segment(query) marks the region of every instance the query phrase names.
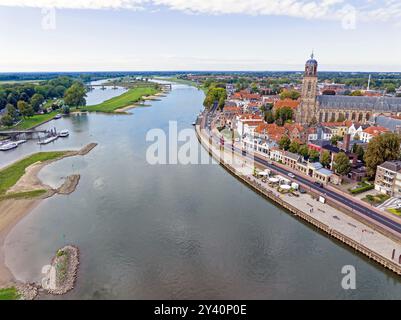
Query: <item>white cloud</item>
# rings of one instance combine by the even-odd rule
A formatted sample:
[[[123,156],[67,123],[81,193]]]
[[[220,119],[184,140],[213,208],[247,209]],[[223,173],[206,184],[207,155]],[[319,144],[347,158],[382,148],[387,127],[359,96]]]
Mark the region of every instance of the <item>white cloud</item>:
[[[308,19],[320,19],[339,20],[343,19],[344,13],[344,8],[352,6],[355,10],[359,20],[374,21],[397,21],[401,16],[401,4],[400,0],[386,0],[382,1],[374,0],[0,0],[0,6],[19,7],[34,7],[38,8],[49,7],[75,9],[141,9],[151,6],[150,12],[154,12],[163,7],[170,9],[188,13],[217,15],[224,14],[271,15],[296,17]]]
[[[46,8],[50,7],[53,8],[81,9],[135,9],[140,8],[143,3],[148,1],[146,0],[0,0],[0,6],[17,7],[23,7]]]

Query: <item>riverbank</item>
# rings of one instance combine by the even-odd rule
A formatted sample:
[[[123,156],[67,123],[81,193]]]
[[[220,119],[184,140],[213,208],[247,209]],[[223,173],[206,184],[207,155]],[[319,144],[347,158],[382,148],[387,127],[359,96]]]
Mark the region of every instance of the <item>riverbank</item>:
[[[334,239],[338,240],[360,253],[375,261],[382,266],[401,276],[401,266],[399,257],[401,257],[401,243],[381,233],[374,228],[366,225],[346,213],[335,208],[326,203],[320,203],[318,195],[311,194],[302,194],[297,197],[293,196],[289,193],[285,194],[280,193],[276,187],[253,176],[254,166],[250,167],[249,161],[241,156],[220,148],[219,144],[215,146],[206,133],[202,133],[199,125],[196,126],[196,134],[201,144],[209,153],[216,160],[227,170],[239,180],[269,200],[286,209],[297,217],[317,228]],[[258,165],[259,169],[264,169],[263,167]]]
[[[84,107],[85,110],[92,112],[115,113],[120,113],[124,112],[124,109],[128,107],[133,107],[137,103],[145,100],[150,98],[146,97],[153,97],[161,91],[154,87],[138,87],[130,89],[126,92],[119,96],[112,98],[101,103],[96,105]]]
[[[54,189],[42,182],[38,177],[38,173],[44,166],[67,157],[78,156],[83,156],[89,153],[92,149],[96,147],[97,143],[90,143],[81,149],[76,151],[68,151],[52,153],[50,158],[43,156],[46,153],[39,153],[40,156],[31,155],[12,164],[0,170],[0,175],[5,172],[9,174],[3,175],[8,178],[2,189],[3,193],[6,197],[4,200],[0,200],[0,286],[9,286],[14,282],[14,278],[4,263],[4,241],[7,235],[16,224],[39,204],[41,200],[50,197],[55,194],[69,194],[73,192],[77,186],[80,178],[79,174],[67,177],[62,185],[58,188]],[[33,192],[44,190],[38,194]],[[22,194],[27,197],[17,197]]]

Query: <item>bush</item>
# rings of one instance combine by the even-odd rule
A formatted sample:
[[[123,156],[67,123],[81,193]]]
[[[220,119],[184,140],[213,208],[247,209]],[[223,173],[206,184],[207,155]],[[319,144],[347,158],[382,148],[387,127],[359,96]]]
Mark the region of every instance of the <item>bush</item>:
[[[361,193],[374,189],[374,185],[373,184],[363,183],[358,183],[359,187],[352,189],[348,189],[349,192],[354,195],[357,194]]]

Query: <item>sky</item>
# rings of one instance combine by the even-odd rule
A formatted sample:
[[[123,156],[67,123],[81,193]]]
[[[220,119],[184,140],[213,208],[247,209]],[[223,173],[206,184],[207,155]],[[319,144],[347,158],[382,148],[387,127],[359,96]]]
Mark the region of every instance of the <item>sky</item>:
[[[0,0],[0,72],[65,71],[111,71],[240,70],[260,71],[277,70],[302,70],[313,49],[321,71],[373,71],[401,72],[401,0],[191,0]]]

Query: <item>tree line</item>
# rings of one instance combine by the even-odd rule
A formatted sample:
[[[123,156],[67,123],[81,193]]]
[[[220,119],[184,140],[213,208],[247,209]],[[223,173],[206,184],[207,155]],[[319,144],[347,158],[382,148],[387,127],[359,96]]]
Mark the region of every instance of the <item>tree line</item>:
[[[86,104],[85,98],[86,94],[86,89],[82,83],[71,78],[65,76],[41,82],[37,84],[31,83],[27,83],[3,84],[0,88],[0,111],[4,114],[1,119],[1,123],[6,126],[10,126],[21,117],[30,117],[39,112],[47,113],[47,109],[43,107],[46,101],[56,99],[63,99],[65,105],[70,106],[82,106]]]

